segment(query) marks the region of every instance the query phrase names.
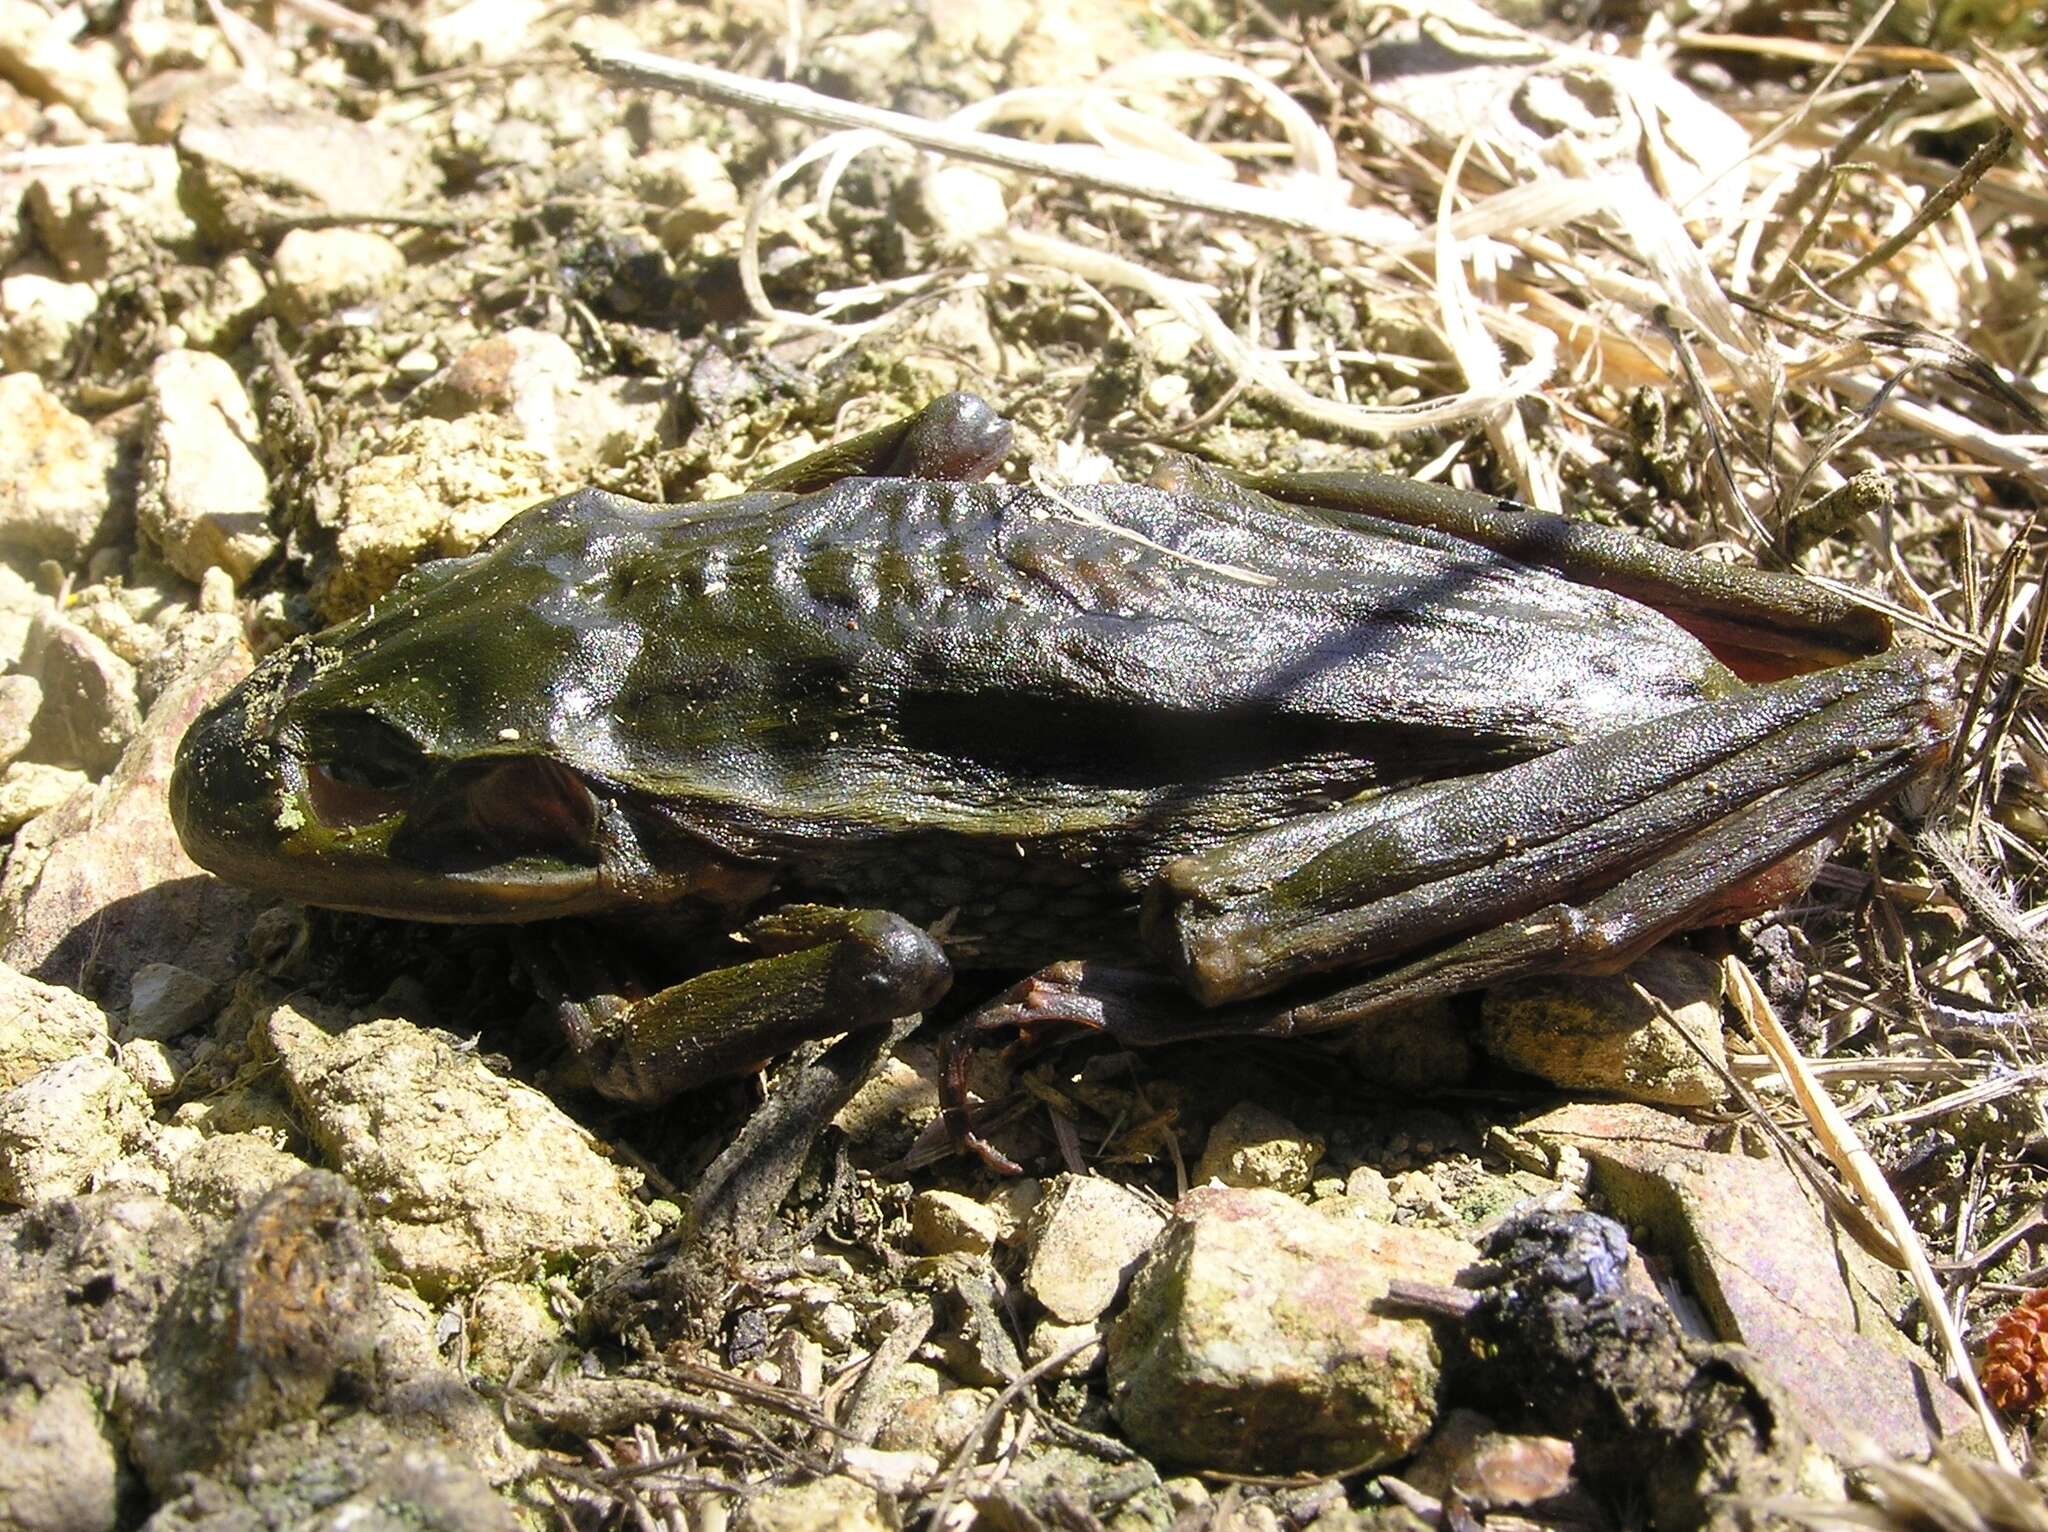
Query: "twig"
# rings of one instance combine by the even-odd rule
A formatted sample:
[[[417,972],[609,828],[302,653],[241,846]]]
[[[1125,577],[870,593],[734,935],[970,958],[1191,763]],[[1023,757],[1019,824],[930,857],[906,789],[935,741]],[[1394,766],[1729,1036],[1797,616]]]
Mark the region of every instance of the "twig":
[[[1387,239],[1393,226],[1385,212],[1350,208],[1337,201],[1338,185],[1328,201],[1304,196],[1298,183],[1284,190],[1190,176],[1184,167],[1154,173],[1085,145],[1038,144],[831,97],[795,85],[758,80],[690,62],[638,51],[582,48],[577,51],[590,69],[618,83],[673,91],[734,108],[846,130],[868,131],[961,160],[1050,177],[1090,190],[1134,196],[1177,208],[1224,215],[1301,232],[1326,234],[1378,245]]]
[[[2000,1421],[1985,1397],[1946,1298],[1916,1231],[1879,1167],[1842,1112],[1813,1077],[1751,970],[1737,958],[1728,958],[1723,964],[1727,991],[1737,1009],[1788,1081],[1824,1152],[1891,1235],[1900,1250],[1921,1305],[1942,1346],[1951,1375],[1977,1414],[1997,1463],[2010,1471],[2018,1471]]]
[[[1840,285],[1887,260],[1917,237],[1919,233],[1954,206],[2008,151],[2013,141],[2012,131],[2001,123],[1995,135],[1977,150],[1957,173],[1927,198],[1916,213],[1905,225],[1858,260],[1821,280],[1818,285],[1824,289]]]

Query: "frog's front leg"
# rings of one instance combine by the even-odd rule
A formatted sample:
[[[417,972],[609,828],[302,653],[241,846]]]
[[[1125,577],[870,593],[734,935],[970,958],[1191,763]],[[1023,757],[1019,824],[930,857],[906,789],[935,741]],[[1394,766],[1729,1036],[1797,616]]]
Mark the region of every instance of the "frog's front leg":
[[[1317,974],[1380,965],[1380,974],[1338,994],[1277,1011],[1238,1030],[1283,1035],[1341,1026],[1410,1002],[1552,969],[1616,969],[1671,933],[1775,906],[1799,891],[1771,873],[1944,758],[1954,726],[1952,693],[1930,656],[1901,651],[1701,705],[1484,775],[1366,801],[1233,841],[1168,865],[1151,890],[1147,935],[1201,1001],[1215,1007],[1274,992]]]
[[[806,1041],[873,1027],[928,1008],[946,993],[952,970],[937,941],[908,920],[884,911],[795,904],[752,921],[741,937],[762,955],[622,1004],[561,1007],[564,1028],[577,1055],[578,1082],[618,1101],[657,1104],[688,1088],[745,1070]]]

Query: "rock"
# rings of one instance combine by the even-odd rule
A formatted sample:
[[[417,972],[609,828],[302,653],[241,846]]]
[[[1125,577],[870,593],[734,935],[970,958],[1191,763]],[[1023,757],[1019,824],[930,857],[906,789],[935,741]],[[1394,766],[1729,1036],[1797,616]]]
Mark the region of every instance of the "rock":
[[[1892,1281],[1846,1234],[1835,1234],[1796,1176],[1780,1159],[1672,1149],[1668,1141],[1648,1139],[1574,1140],[1593,1166],[1595,1186],[1616,1212],[1658,1249],[1677,1260],[1720,1339],[1747,1346],[1796,1403],[1803,1426],[1823,1449],[1847,1459],[1871,1444],[1890,1455],[1925,1457],[1941,1436],[1964,1440],[1976,1429],[1971,1412],[1931,1359],[1898,1330],[1888,1311]]]
[[[27,746],[31,737],[34,720],[41,707],[43,695],[41,685],[32,675],[14,673],[0,676],[0,767],[11,765]]]
[[[1482,1002],[1483,1047],[1498,1060],[1563,1087],[1608,1091],[1631,1099],[1659,1104],[1696,1106],[1718,1104],[1725,1095],[1719,968],[1711,962],[1681,948],[1660,947],[1617,976],[1563,975],[1515,982],[1488,990]],[[1635,993],[1637,983],[1662,1000],[1678,1023],[1676,1029]]]
[[[13,1214],[0,1213],[0,1384],[27,1383],[46,1393],[69,1380],[83,1385],[95,1401],[105,1401],[129,1383],[134,1366],[152,1346],[158,1312],[198,1249],[197,1235],[182,1214],[158,1197],[128,1192],[104,1192],[77,1199],[62,1198]]]
[[[89,1391],[76,1380],[65,1380],[44,1391],[25,1385],[0,1388],[0,1527],[9,1532],[111,1532],[122,1523],[119,1516],[127,1472],[104,1418]]]
[[[1501,1430],[1485,1417],[1467,1409],[1449,1412],[1415,1459],[1402,1470],[1402,1479],[1413,1488],[1440,1500],[1453,1495],[1473,1510],[1513,1510],[1554,1500],[1574,1489],[1572,1444],[1554,1437],[1513,1433]]]
[[[420,419],[400,427],[379,453],[345,471],[339,486],[341,526],[336,543],[336,561],[319,593],[320,611],[330,621],[356,614],[423,559],[468,554],[519,510],[576,486],[574,477],[548,456],[520,440],[511,426],[485,415],[454,420]]]
[[[202,51],[191,46],[205,37],[197,26],[191,28],[187,39],[156,50],[146,44],[136,47],[137,15],[131,12],[124,30],[138,57],[150,58],[152,67],[129,91],[128,115],[138,140],[149,145],[171,145],[190,108],[235,82],[228,73],[199,68],[174,67],[176,58],[190,58]]]
[[[1061,1378],[1081,1377],[1101,1366],[1103,1359],[1102,1341],[1104,1327],[1099,1320],[1070,1325],[1049,1316],[1035,1324],[1027,1340],[1023,1358],[1027,1365],[1035,1367],[1055,1356],[1070,1353],[1065,1361],[1052,1368],[1045,1376]]]
[[[307,1169],[306,1162],[274,1145],[257,1132],[217,1132],[205,1137],[172,1165],[168,1195],[176,1206],[196,1219],[224,1222],[240,1218],[267,1194]]]
[[[1447,1286],[1477,1253],[1446,1235],[1320,1212],[1273,1191],[1203,1188],[1182,1198],[1109,1334],[1108,1377],[1112,1409],[1136,1446],[1172,1461],[1242,1472],[1324,1472],[1396,1461],[1416,1449],[1435,1422],[1440,1373],[1438,1344],[1423,1319],[1385,1315],[1376,1308],[1395,1278]]]
[[[465,1307],[467,1329],[466,1366],[471,1374],[502,1383],[540,1351],[560,1343],[564,1325],[550,1310],[543,1294],[530,1284],[507,1281],[489,1281],[471,1295]]]
[[[1255,1102],[1243,1101],[1234,1105],[1212,1126],[1192,1179],[1197,1186],[1214,1180],[1233,1187],[1265,1187],[1292,1194],[1307,1191],[1324,1148],[1322,1139],[1304,1133],[1288,1120]]]
[[[130,1453],[157,1495],[173,1493],[183,1473],[214,1468],[263,1430],[311,1415],[345,1374],[367,1377],[375,1342],[376,1273],[356,1196],[339,1176],[310,1169],[269,1193],[234,1224],[220,1242],[188,1270],[160,1323],[148,1359],[147,1387],[122,1397]]]
[[[165,1100],[176,1094],[181,1078],[181,1060],[165,1044],[152,1040],[139,1040],[122,1045],[115,1056],[121,1068],[153,1103]]]
[[[165,1041],[174,1040],[210,1018],[220,1002],[220,988],[203,976],[169,963],[149,963],[137,968],[131,977],[129,1010],[121,1028],[122,1040],[145,1039]]]
[[[543,451],[553,453],[561,397],[581,381],[584,367],[574,350],[559,335],[522,326],[480,341],[463,352],[440,375],[421,387],[418,406],[435,417],[451,420],[476,412],[497,414],[517,423],[524,440]]]
[[[115,444],[63,406],[31,372],[0,375],[0,544],[75,567],[105,531],[114,511],[111,480],[116,458]]]
[[[299,1532],[522,1532],[523,1525],[511,1506],[458,1451],[409,1439],[406,1423],[357,1410],[336,1420],[310,1419],[263,1433],[213,1474],[193,1474],[149,1520],[150,1532],[253,1532],[257,1529],[290,1529]]]
[[[90,785],[91,780],[83,771],[33,762],[15,761],[0,777],[0,835],[12,835],[31,821],[63,804],[81,788]]]
[[[474,1054],[460,1053],[423,1029],[390,1017],[343,1028],[336,1018],[319,1019],[279,1002],[257,1024],[278,1061],[293,1104],[322,1153],[359,1189],[372,1211],[375,1237],[387,1261],[429,1298],[464,1290],[486,1278],[566,1257],[586,1257],[648,1231],[648,1219],[634,1195],[639,1177],[602,1156],[595,1139],[539,1092],[496,1075]]]
[[[1070,1323],[1090,1322],[1108,1310],[1166,1223],[1166,1215],[1139,1195],[1105,1178],[1064,1174],[1049,1182],[1024,1237],[1025,1259],[1019,1282],[1055,1318]]]
[[[169,148],[127,144],[92,144],[38,167],[23,199],[40,242],[68,281],[97,283],[146,272],[166,254],[193,254],[199,233],[180,196],[180,172],[175,154]]]
[[[25,370],[53,380],[67,377],[79,361],[98,307],[98,295],[91,283],[59,281],[33,272],[19,272],[0,280],[0,365],[10,372]]]
[[[212,242],[228,247],[262,244],[278,213],[323,209],[368,213],[403,210],[433,185],[423,137],[268,100],[254,90],[231,86],[190,107],[177,136],[177,152],[187,172],[200,223]]]
[[[269,290],[260,270],[248,255],[237,252],[220,261],[210,272],[205,287],[197,301],[180,316],[190,348],[223,354],[231,353],[246,340],[269,302]]]
[[[83,1056],[106,1058],[111,1050],[106,1017],[97,1006],[71,990],[37,981],[0,963],[0,1017],[8,1018],[0,1030],[0,1091],[13,1088],[52,1065]]]
[[[378,1391],[371,1403],[379,1415],[398,1425],[409,1440],[435,1440],[493,1484],[504,1484],[529,1472],[534,1454],[509,1438],[498,1404],[480,1394],[441,1354],[447,1315],[406,1286],[389,1280],[380,1287],[375,1364]]]
[[[1008,195],[1001,180],[985,168],[957,162],[942,162],[920,180],[921,201],[936,247],[946,259],[971,258],[977,249],[1009,227]]]
[[[470,413],[493,413],[515,424],[524,443],[576,472],[624,460],[657,435],[666,403],[662,390],[636,378],[585,379],[581,360],[563,339],[546,332],[521,327],[473,345],[419,391],[420,408],[439,419],[458,419]]]
[[[659,209],[652,221],[652,230],[667,250],[678,255],[694,250],[706,236],[737,221],[742,205],[723,156],[706,143],[690,141],[653,150],[635,161],[634,172],[641,196]]]
[[[294,229],[281,240],[272,256],[272,275],[279,312],[289,322],[300,327],[340,310],[381,298],[396,288],[408,268],[405,253],[390,239],[370,231],[347,228]]]
[[[165,791],[176,746],[192,719],[247,671],[250,662],[235,619],[219,615],[188,618],[180,650],[189,656],[158,697],[135,740],[112,775],[20,829],[0,882],[0,960],[45,981],[68,984],[114,1008],[127,1005],[129,976],[148,961],[172,961],[218,983],[240,973],[240,936],[259,900],[203,873],[185,857],[169,820]]]
[[[735,1532],[894,1532],[896,1518],[886,1514],[877,1491],[853,1479],[831,1474],[806,1483],[771,1487],[746,1498],[733,1522]]]
[[[52,1065],[0,1095],[0,1203],[30,1205],[84,1191],[100,1173],[143,1143],[155,1126],[150,1100],[111,1058],[87,1055]]]
[[[913,1197],[911,1207],[912,1234],[918,1248],[928,1254],[960,1253],[985,1256],[992,1250],[1000,1225],[999,1214],[993,1209],[962,1194],[941,1190],[927,1190]]]
[[[136,671],[97,637],[52,610],[39,613],[32,622],[22,665],[40,686],[45,701],[36,719],[28,752],[41,762],[79,769],[96,778],[111,770],[141,725]]]
[[[241,381],[226,361],[205,351],[176,351],[160,356],[152,366],[138,502],[138,524],[176,571],[197,582],[210,567],[222,567],[240,585],[279,546],[270,526],[270,488],[267,474],[255,450],[260,441],[259,425]]]
[[[499,63],[519,56],[528,50],[530,29],[550,11],[548,0],[470,0],[424,19],[421,28],[421,51],[427,68],[438,71],[472,63]]]
[[[100,46],[80,46],[69,40],[60,21],[31,0],[0,0],[0,75],[42,103],[62,103],[95,128],[119,131],[127,130],[127,90],[112,52]]]

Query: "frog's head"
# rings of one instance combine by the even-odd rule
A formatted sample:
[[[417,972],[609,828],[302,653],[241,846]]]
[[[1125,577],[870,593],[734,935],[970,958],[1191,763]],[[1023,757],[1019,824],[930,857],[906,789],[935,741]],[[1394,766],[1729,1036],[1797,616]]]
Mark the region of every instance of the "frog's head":
[[[527,512],[478,554],[420,567],[362,616],[277,652],[190,728],[179,751],[170,787],[171,813],[187,852],[202,866],[236,882],[310,903],[416,919],[523,920],[701,894],[715,898],[736,869],[707,846],[700,855],[648,852],[648,826],[618,758],[613,705],[643,641],[638,626],[617,616],[603,588],[608,554],[572,497]]]

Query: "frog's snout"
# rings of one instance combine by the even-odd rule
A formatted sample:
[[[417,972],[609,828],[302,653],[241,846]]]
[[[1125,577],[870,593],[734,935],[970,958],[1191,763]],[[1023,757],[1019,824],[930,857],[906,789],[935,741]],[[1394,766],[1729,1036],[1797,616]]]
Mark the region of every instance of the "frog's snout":
[[[176,754],[168,794],[173,824],[188,855],[203,868],[231,876],[245,873],[252,861],[272,855],[278,842],[280,760],[273,742],[248,730],[246,690],[238,688],[189,726]]]

